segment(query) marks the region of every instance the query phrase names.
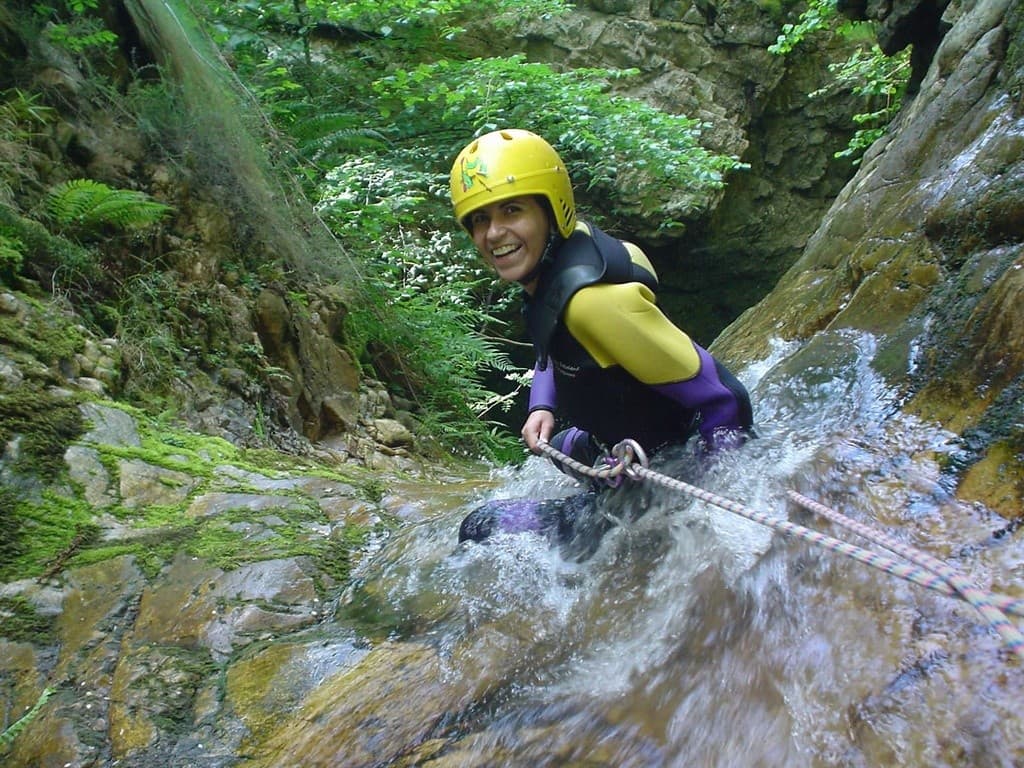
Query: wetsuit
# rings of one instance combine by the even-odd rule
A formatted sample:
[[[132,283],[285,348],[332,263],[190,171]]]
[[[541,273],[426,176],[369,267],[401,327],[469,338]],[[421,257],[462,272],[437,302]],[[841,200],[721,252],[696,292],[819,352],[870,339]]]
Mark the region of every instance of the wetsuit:
[[[534,295],[524,297],[524,315],[537,356],[530,396],[530,411],[548,409],[575,426],[553,437],[552,446],[589,466],[606,449],[626,438],[636,439],[649,455],[669,443],[683,443],[697,430],[705,453],[740,442],[752,432],[752,411],[747,391],[733,375],[675,325],[656,306],[657,277],[653,268],[641,250],[582,222],[541,272]],[[532,514],[527,501],[519,508],[509,501],[493,514],[478,510],[464,521],[459,539],[481,539],[498,530],[557,530],[566,526],[555,517],[548,520],[544,503]]]

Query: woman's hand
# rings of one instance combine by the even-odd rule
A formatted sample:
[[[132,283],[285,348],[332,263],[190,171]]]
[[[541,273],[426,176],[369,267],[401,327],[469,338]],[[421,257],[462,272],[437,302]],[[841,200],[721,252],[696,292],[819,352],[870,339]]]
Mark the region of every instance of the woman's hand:
[[[552,412],[544,409],[538,409],[530,413],[522,429],[521,434],[528,448],[534,453],[540,454],[539,441],[549,441],[554,430],[555,420]]]

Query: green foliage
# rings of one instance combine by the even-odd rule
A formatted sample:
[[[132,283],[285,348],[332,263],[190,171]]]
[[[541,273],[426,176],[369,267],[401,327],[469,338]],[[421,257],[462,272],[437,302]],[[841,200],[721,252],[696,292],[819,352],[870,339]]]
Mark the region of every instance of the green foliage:
[[[416,229],[420,225],[424,204],[431,196],[431,186],[436,184],[436,178],[395,153],[380,154],[363,153],[343,158],[327,172],[320,186],[320,199],[316,208],[337,234],[347,240],[360,239],[369,242],[379,242],[381,238],[397,235],[401,228]]]
[[[24,385],[16,389],[0,393],[0,447],[15,438],[21,438],[16,460],[12,463],[15,469],[46,478],[56,477],[64,468],[64,453],[70,443],[84,432],[84,423],[77,404],[73,399],[58,397],[33,385]]]
[[[11,253],[7,261],[8,266],[19,260],[17,254],[21,255],[21,269],[52,287],[55,292],[68,289],[83,291],[95,282],[104,279],[99,252],[61,236],[55,235],[39,222],[19,214],[12,208],[0,203],[0,234],[7,242],[7,247],[17,253]]]
[[[874,108],[869,111],[856,114],[852,117],[860,127],[851,139],[847,148],[837,153],[836,157],[852,157],[856,163],[866,149],[885,133],[886,127],[899,112],[910,73],[910,51],[905,50],[891,57],[885,56],[876,44],[868,50],[857,50],[846,62],[830,66],[830,71],[836,74],[836,87],[846,87],[867,100]],[[817,96],[821,92],[813,92],[811,96]]]
[[[48,40],[55,45],[74,54],[85,54],[92,53],[110,57],[116,50],[117,35],[106,27],[102,17],[94,14],[100,10],[99,0],[64,0],[64,2],[52,4],[38,1],[34,6],[36,14],[47,22],[45,32]]]
[[[828,69],[837,76],[833,84],[808,94],[812,98],[817,98],[836,90],[845,89],[865,98],[868,109],[853,116],[854,122],[859,126],[845,149],[836,153],[835,157],[848,157],[857,165],[861,156],[885,131],[886,127],[899,112],[910,75],[910,51],[906,49],[891,57],[886,56],[874,41],[873,31],[868,41],[844,62],[830,65]],[[809,39],[828,34],[851,38],[864,37],[864,30],[872,28],[867,23],[841,22],[836,0],[812,0],[796,24],[785,24],[776,43],[769,48],[770,52],[782,55],[789,54]]]
[[[775,44],[768,48],[769,52],[781,55],[789,53],[811,36],[832,29],[836,25],[838,17],[837,0],[810,0],[807,7],[801,14],[797,22],[784,24]]]
[[[106,228],[111,227],[122,230],[144,228],[158,222],[169,214],[171,207],[153,200],[144,193],[131,190],[113,189],[103,183],[88,179],[77,179],[58,184],[49,190],[46,200],[47,214],[62,228],[86,236],[97,236]]]
[[[125,392],[143,401],[166,393],[174,381],[186,375],[183,364],[187,354],[185,345],[192,323],[188,315],[183,311],[182,290],[171,274],[163,272],[133,275],[126,282],[117,306],[116,334],[119,339],[125,378]]]
[[[387,38],[406,35],[415,36],[416,30],[425,29],[436,39],[453,36],[460,32],[459,21],[464,15],[473,14],[485,17],[498,28],[507,27],[518,17],[535,17],[548,16],[566,12],[568,4],[559,0],[365,0],[306,0],[300,4],[292,0],[270,0],[257,3],[210,2],[209,7],[215,18],[230,26],[231,35],[225,27],[222,32],[235,42],[254,42],[238,31],[259,28],[266,30],[291,29],[300,36],[306,36],[315,25],[323,24],[380,35]],[[424,38],[416,36],[420,43]]]
[[[635,73],[630,70],[580,69],[558,72],[546,64],[527,62],[522,55],[464,61],[444,60],[393,72],[375,84],[383,118],[434,126],[438,135],[457,136],[460,142],[485,131],[510,126],[526,126],[551,140],[563,154],[575,184],[589,190],[599,188],[610,193],[621,168],[643,169],[651,180],[642,195],[653,196],[659,188],[692,190],[694,203],[706,192],[723,187],[725,172],[742,167],[736,158],[714,155],[699,144],[702,126],[697,120],[662,112],[638,100],[612,94],[612,83]],[[608,197],[610,218],[616,216],[616,208],[636,201],[621,199],[621,193]],[[677,223],[667,219],[661,226],[668,228]]]
[[[482,408],[494,395],[481,384],[484,374],[491,370],[510,370],[512,366],[501,342],[485,336],[481,329],[496,322],[494,318],[466,300],[475,286],[458,282],[431,282],[422,286],[402,285],[402,270],[392,263],[382,261],[376,267],[377,274],[367,279],[366,292],[361,303],[353,307],[348,323],[348,336],[363,361],[371,366],[379,376],[398,386],[417,402],[428,432],[439,438],[443,444],[466,455],[494,457],[506,449],[501,439],[495,439],[491,426],[476,419]]]
[[[25,245],[14,232],[6,231],[0,225],[0,279],[7,283],[11,283],[14,276],[20,271],[24,258]]]
[[[12,204],[16,193],[38,182],[36,166],[43,154],[35,148],[35,142],[42,138],[45,127],[52,121],[54,113],[52,109],[41,104],[38,95],[30,94],[18,89],[13,89],[3,93],[0,102],[0,203]]]
[[[350,113],[336,112],[303,121],[293,132],[304,155],[315,162],[325,157],[385,149],[387,144],[387,138],[380,132],[373,128],[363,127],[354,123],[361,118]]]

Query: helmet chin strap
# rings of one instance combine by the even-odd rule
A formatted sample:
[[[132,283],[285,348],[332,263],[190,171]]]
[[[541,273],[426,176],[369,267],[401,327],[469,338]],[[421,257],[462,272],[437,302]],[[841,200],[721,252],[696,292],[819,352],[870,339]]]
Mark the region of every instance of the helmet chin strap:
[[[525,275],[517,281],[520,285],[526,286],[535,281],[547,266],[554,259],[553,252],[565,239],[556,231],[552,231],[548,238],[543,252],[536,265]]]

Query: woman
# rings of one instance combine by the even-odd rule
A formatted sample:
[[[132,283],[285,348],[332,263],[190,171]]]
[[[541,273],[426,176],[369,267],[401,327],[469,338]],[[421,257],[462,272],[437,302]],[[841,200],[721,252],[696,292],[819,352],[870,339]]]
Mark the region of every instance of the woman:
[[[638,247],[611,237],[592,225],[577,220],[571,181],[559,155],[543,138],[525,130],[509,129],[492,132],[472,141],[458,155],[451,170],[450,189],[455,216],[469,234],[481,256],[502,279],[519,283],[523,287],[524,315],[537,359],[531,387],[529,414],[521,433],[528,447],[539,454],[542,441],[585,464],[594,465],[610,447],[627,438],[636,439],[649,455],[666,445],[685,443],[696,430],[700,435],[700,450],[707,454],[740,444],[753,433],[750,399],[741,382],[669,320],[656,306],[657,277],[651,263]],[[498,531],[534,530],[552,533],[563,540],[574,532],[586,512],[582,503],[523,502],[494,502],[470,513],[460,529],[460,540],[481,540]],[[555,435],[556,414],[574,426]]]

